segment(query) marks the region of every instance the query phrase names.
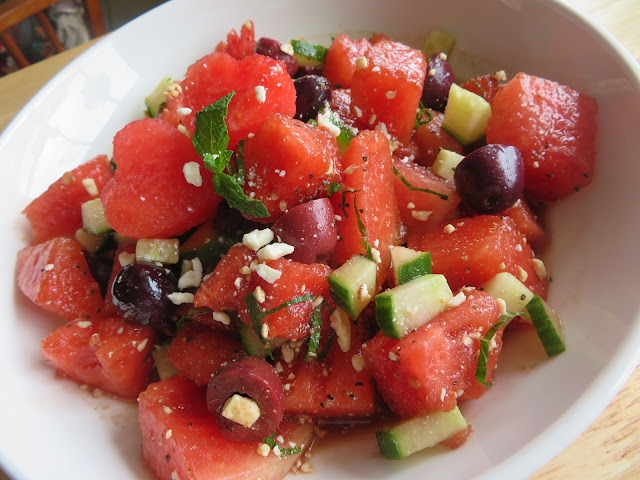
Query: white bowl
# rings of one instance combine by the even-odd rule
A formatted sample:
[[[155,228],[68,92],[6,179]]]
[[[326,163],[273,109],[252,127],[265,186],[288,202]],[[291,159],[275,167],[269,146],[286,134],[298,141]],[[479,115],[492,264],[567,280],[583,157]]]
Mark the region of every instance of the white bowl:
[[[424,452],[398,463],[380,459],[373,436],[323,446],[312,456],[316,472],[304,478],[448,478],[523,478],[539,468],[583,430],[609,402],[640,359],[637,279],[640,263],[634,249],[640,229],[640,220],[634,202],[640,171],[639,153],[640,75],[636,62],[608,36],[560,1],[486,0],[430,0],[328,0],[314,4],[296,0],[227,2],[207,0],[176,0],[160,7],[105,38],[62,71],[20,113],[0,138],[0,154],[8,170],[0,180],[5,206],[0,212],[0,227],[5,233],[0,259],[4,265],[0,333],[0,463],[16,479],[150,478],[141,460],[135,406],[106,397],[94,398],[71,382],[58,380],[40,357],[39,340],[61,323],[30,304],[14,287],[15,252],[25,244],[26,223],[19,212],[61,174],[98,153],[109,153],[111,137],[126,123],[142,115],[143,99],[165,73],[180,77],[190,63],[212,50],[232,27],[237,29],[248,19],[255,20],[257,35],[287,40],[300,36],[327,44],[331,34],[380,32],[419,45],[427,32],[437,27],[457,36],[457,47],[451,58],[461,76],[504,69],[510,74],[522,71],[560,81],[597,98],[599,105],[598,161],[593,185],[552,208],[553,244],[546,259],[554,279],[549,300],[564,320],[569,350],[552,360],[545,360],[530,335],[515,335],[506,344],[495,385],[482,399],[461,406],[475,429],[471,438],[460,450]]]

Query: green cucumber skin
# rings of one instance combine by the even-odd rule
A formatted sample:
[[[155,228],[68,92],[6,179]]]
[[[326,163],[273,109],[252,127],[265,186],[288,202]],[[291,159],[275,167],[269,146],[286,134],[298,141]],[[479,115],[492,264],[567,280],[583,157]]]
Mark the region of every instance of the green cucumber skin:
[[[381,331],[385,336],[396,339],[401,339],[403,335],[399,329],[395,321],[394,310],[394,303],[393,298],[389,295],[379,294],[375,299],[375,304],[376,318],[391,318],[392,320],[388,322],[378,322]]]
[[[262,342],[251,326],[238,319],[239,334],[241,343],[247,355],[259,358],[267,358],[267,352]]]
[[[551,316],[548,312],[544,302],[539,295],[535,295],[526,307],[533,324],[542,343],[546,353],[550,357],[560,354],[566,350],[566,344],[562,335],[553,323]]]
[[[346,312],[349,317],[353,319],[357,318],[357,314],[354,310],[353,297],[353,291],[347,286],[345,286],[341,280],[330,276],[328,276],[329,290],[332,298],[336,304]]]
[[[390,460],[403,460],[408,455],[404,455],[397,441],[397,439],[393,432],[389,430],[378,430],[376,433],[376,437],[381,455]]]
[[[426,253],[405,264],[398,267],[398,284],[403,284],[421,276],[432,273],[432,267],[431,256],[429,252]]]

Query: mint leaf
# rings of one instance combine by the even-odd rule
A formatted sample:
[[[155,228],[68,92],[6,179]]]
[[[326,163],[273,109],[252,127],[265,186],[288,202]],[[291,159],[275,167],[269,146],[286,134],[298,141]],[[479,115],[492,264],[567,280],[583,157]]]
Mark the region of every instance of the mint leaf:
[[[324,63],[328,50],[328,48],[318,44],[314,44],[309,42],[294,39],[290,42],[293,48],[294,53],[317,61],[320,63]]]
[[[225,121],[225,119],[228,114],[228,105],[235,92],[230,93],[196,113],[195,128],[195,133],[192,138],[192,142],[198,154],[203,158],[206,168],[216,173],[222,172],[227,165],[233,152],[227,150],[229,139],[228,130]]]
[[[406,187],[413,191],[423,192],[435,195],[439,197],[443,200],[447,200],[448,196],[432,190],[413,186],[409,181],[404,178],[404,177],[394,165],[393,168],[393,172],[401,181]]]
[[[269,213],[264,204],[258,200],[252,199],[245,195],[242,188],[238,182],[233,176],[220,172],[213,175],[213,180],[215,192],[223,197],[231,207],[236,209],[252,217],[261,218],[270,217]]]

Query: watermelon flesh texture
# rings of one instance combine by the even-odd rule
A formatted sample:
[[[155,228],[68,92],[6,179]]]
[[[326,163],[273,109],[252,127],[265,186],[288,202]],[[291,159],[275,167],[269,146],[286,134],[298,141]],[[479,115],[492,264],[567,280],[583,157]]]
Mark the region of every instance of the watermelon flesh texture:
[[[276,438],[281,435],[284,440],[283,448],[290,448],[289,441],[301,447],[303,452],[280,457],[271,452],[264,456],[257,452],[262,442],[241,443],[228,441],[221,436],[214,416],[210,414],[207,408],[204,388],[196,386],[191,380],[178,375],[152,385],[139,396],[139,417],[142,433],[142,454],[148,466],[158,480],[166,480],[172,478],[199,480],[221,480],[248,479],[279,480],[285,477],[303,453],[310,445],[315,433],[315,425],[311,422],[301,422],[297,420],[283,420],[276,432]]]

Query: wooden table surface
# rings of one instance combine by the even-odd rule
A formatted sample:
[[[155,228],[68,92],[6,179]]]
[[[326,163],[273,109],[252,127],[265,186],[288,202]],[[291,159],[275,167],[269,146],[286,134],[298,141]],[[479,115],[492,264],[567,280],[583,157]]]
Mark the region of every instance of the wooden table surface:
[[[640,367],[638,367],[622,390],[594,422],[574,442],[543,468],[532,476],[529,480],[581,480],[594,479],[605,480],[640,479]],[[29,99],[52,77],[71,60],[89,46],[83,45],[0,79],[0,132]],[[636,59],[640,59],[640,0],[566,0],[573,6],[610,31],[617,39],[621,41]],[[0,480],[7,480],[6,475],[0,470]]]

